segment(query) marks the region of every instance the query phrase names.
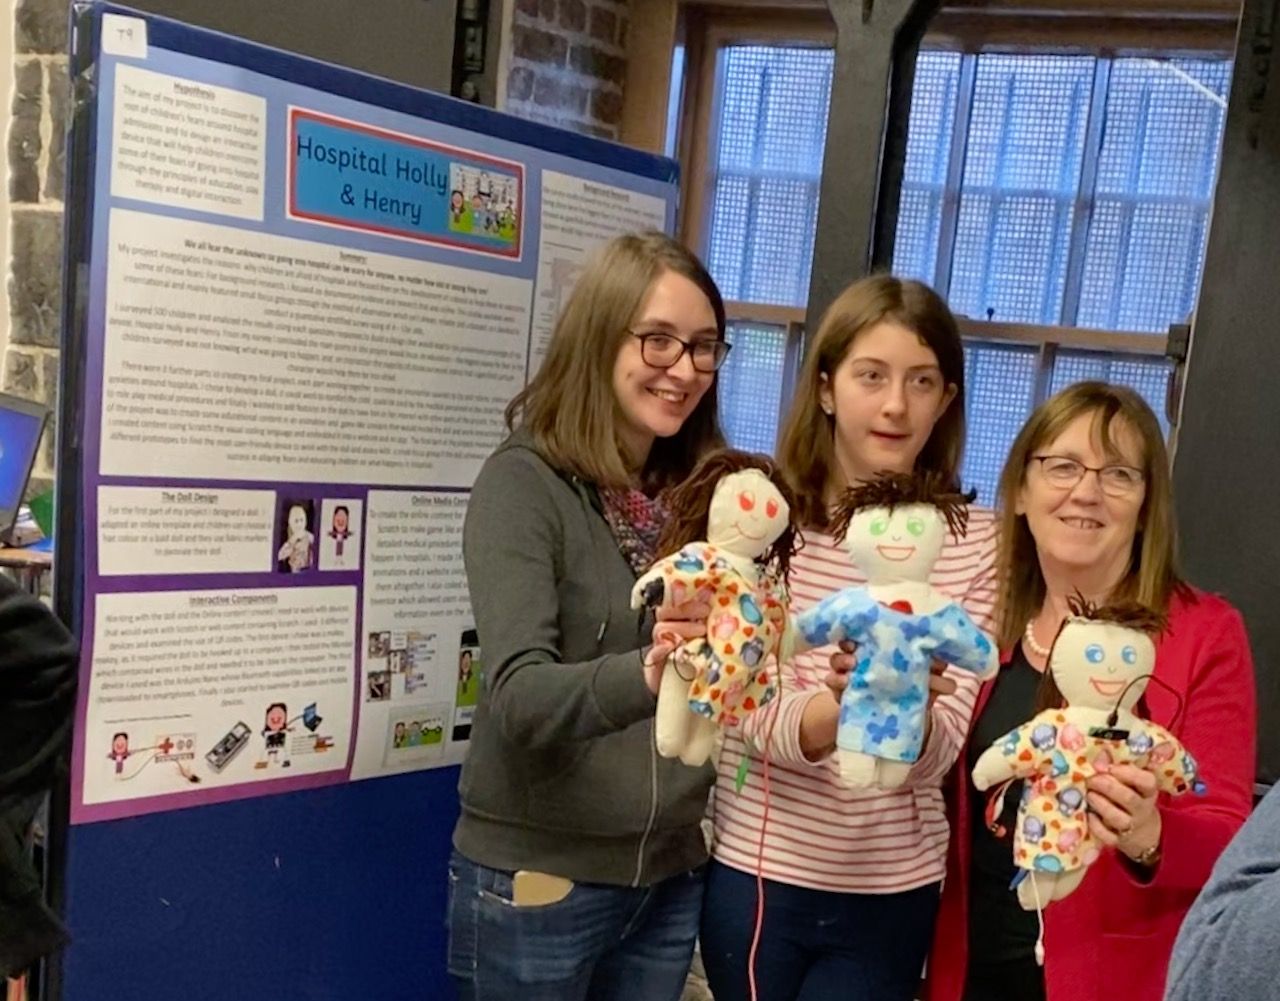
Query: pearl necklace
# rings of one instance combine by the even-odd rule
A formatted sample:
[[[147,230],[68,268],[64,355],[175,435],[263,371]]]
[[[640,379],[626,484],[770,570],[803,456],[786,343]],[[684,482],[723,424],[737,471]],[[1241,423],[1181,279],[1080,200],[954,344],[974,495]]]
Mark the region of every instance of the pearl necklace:
[[[1025,642],[1030,650],[1038,657],[1046,660],[1050,657],[1051,650],[1041,645],[1036,639],[1034,629],[1035,620],[1033,619],[1028,621],[1024,635]]]

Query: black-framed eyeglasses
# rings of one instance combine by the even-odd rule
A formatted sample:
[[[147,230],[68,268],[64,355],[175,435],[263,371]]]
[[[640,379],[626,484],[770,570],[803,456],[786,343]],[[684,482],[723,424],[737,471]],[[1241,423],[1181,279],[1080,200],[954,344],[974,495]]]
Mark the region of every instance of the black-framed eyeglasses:
[[[628,332],[640,340],[642,360],[649,366],[665,370],[674,366],[687,351],[690,356],[695,370],[705,373],[714,373],[721,367],[733,346],[723,339],[705,339],[689,342],[665,332],[638,332],[633,330]]]
[[[1142,487],[1146,477],[1141,469],[1123,464],[1111,464],[1101,467],[1090,467],[1070,457],[1049,455],[1032,456],[1033,461],[1039,462],[1046,481],[1057,488],[1072,489],[1090,472],[1097,474],[1101,490],[1110,496],[1118,497],[1131,495]]]

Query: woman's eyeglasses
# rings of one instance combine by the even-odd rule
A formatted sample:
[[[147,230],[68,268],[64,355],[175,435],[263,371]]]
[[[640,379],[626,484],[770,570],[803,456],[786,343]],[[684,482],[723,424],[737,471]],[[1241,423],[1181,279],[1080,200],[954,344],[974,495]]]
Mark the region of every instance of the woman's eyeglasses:
[[[1114,497],[1130,496],[1143,486],[1145,478],[1143,471],[1135,467],[1122,464],[1112,464],[1102,467],[1090,467],[1072,458],[1060,456],[1046,455],[1032,457],[1033,461],[1039,462],[1045,480],[1052,486],[1063,489],[1073,488],[1090,472],[1097,474],[1102,492]]]
[[[640,340],[642,360],[649,366],[665,370],[674,366],[687,351],[696,370],[703,373],[714,373],[721,367],[733,345],[721,339],[705,339],[687,342],[671,334],[663,332],[646,332],[628,331]]]

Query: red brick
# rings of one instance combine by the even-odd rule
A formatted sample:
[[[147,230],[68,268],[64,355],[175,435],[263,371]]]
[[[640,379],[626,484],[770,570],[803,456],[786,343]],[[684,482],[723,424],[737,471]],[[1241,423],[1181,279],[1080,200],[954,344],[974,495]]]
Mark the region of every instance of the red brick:
[[[569,53],[570,65],[579,72],[585,75],[612,82],[620,86],[624,85],[626,68],[626,59],[602,51],[594,46],[573,45]]]
[[[513,51],[515,56],[545,65],[563,66],[568,48],[568,42],[559,35],[516,23],[513,27]]]
[[[614,44],[617,33],[618,17],[613,11],[598,7],[592,7],[590,17],[590,33],[591,37],[610,45]]]
[[[584,0],[559,0],[559,25],[566,30],[574,32],[581,32],[585,30],[587,21],[587,8]]]
[[[538,0],[538,12],[540,17],[547,22],[552,23],[556,22],[556,0]]]
[[[592,93],[591,112],[593,119],[608,125],[617,125],[621,121],[623,106],[623,98],[620,92],[607,89],[597,89]]]
[[[533,71],[526,67],[513,67],[508,75],[507,95],[509,99],[524,101],[530,99],[533,89]]]
[[[532,18],[536,18],[539,13],[539,0],[516,0],[516,10],[520,13]]]
[[[588,92],[586,88],[557,78],[549,74],[539,74],[534,82],[533,95],[534,103],[541,106],[574,112],[579,115],[584,112]]]

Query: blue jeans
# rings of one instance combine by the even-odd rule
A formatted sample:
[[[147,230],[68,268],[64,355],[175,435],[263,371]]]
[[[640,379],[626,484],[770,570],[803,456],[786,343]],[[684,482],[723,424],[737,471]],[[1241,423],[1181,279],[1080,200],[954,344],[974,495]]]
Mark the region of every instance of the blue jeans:
[[[823,891],[765,880],[765,914],[755,966],[759,1001],[911,1001],[916,995],[933,932],[940,892],[938,883],[896,894],[875,895]],[[701,933],[702,960],[716,1001],[747,1001],[751,996],[747,971],[757,915],[756,877],[713,861],[709,867]]]
[[[652,886],[636,888],[576,883],[566,899],[547,905],[517,907],[511,903],[513,873],[481,866],[454,852],[449,864],[448,969],[465,1001],[678,1001],[688,973],[700,918],[705,868],[680,874]]]

